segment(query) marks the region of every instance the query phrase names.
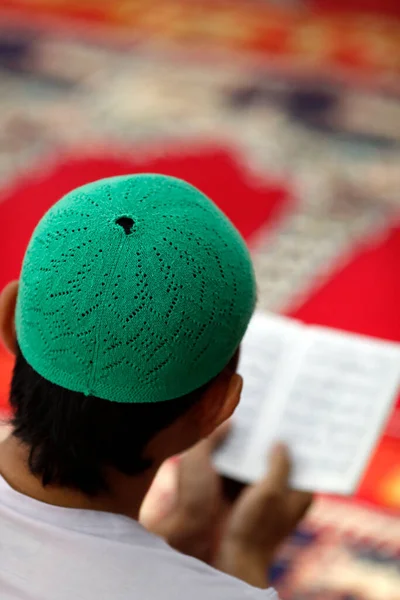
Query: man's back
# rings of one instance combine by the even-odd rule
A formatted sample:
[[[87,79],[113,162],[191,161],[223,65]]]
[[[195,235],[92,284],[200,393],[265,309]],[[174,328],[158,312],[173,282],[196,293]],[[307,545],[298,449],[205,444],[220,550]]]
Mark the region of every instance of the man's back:
[[[0,588],[2,600],[98,600],[102,599],[123,600],[137,599],[144,600],[246,600],[266,600],[275,598],[274,592],[256,589],[209,567],[201,562],[175,552],[164,541],[149,533],[135,521],[124,516],[94,511],[70,509],[47,505],[15,492],[0,476]]]

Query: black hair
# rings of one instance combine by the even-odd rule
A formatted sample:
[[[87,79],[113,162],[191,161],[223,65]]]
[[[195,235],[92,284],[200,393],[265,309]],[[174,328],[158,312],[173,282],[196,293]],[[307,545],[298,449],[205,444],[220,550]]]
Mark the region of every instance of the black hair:
[[[178,399],[158,403],[142,404],[117,403],[67,390],[46,380],[35,371],[18,351],[12,378],[10,400],[13,413],[12,424],[14,428],[13,435],[26,445],[29,450],[28,464],[31,472],[40,478],[44,486],[54,484],[75,488],[88,495],[96,495],[108,489],[104,467],[112,467],[124,474],[132,476],[143,472],[151,466],[152,459],[145,455],[145,448],[155,434],[169,426],[199,401],[206,386]]]

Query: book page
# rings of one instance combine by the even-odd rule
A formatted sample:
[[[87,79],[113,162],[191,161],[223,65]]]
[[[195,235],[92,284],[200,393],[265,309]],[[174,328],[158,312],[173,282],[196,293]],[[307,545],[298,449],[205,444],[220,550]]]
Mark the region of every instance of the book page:
[[[309,328],[306,335],[306,343],[302,360],[291,376],[290,388],[283,409],[277,411],[274,426],[275,436],[289,445],[294,458],[293,487],[335,494],[350,494],[355,491],[368,463],[383,427],[393,406],[400,384],[400,345],[323,328]]]
[[[300,343],[302,326],[295,321],[264,313],[255,313],[250,323],[242,343],[238,371],[243,377],[244,382],[241,400],[233,418],[232,430],[224,444],[219,448],[215,455],[215,465],[220,472],[239,481],[250,482],[255,478],[254,469],[258,467],[261,460],[265,471],[266,465],[266,454],[268,445],[272,440],[274,432],[269,427],[269,420],[265,413],[267,407],[278,402],[278,388],[284,378],[285,365],[289,357],[298,352],[298,344]],[[261,431],[257,432],[257,424],[261,426]]]
[[[351,494],[356,488],[394,402],[400,382],[400,345],[328,329],[305,327],[289,319],[255,315],[243,342],[239,370],[245,379],[241,402],[234,416],[233,432],[216,455],[216,466],[223,474],[245,482],[257,480],[263,476],[267,469],[266,457],[272,443],[279,440],[286,442],[291,452],[294,464],[291,485],[296,488],[336,494]]]

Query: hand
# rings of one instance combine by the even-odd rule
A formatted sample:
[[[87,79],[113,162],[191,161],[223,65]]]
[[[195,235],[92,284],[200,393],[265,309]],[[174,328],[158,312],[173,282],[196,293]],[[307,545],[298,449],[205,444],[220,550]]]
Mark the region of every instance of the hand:
[[[312,494],[291,490],[288,485],[291,468],[290,456],[285,446],[279,444],[274,447],[270,457],[270,465],[268,473],[260,482],[244,490],[234,506],[223,535],[216,564],[220,569],[259,587],[266,587],[266,571],[272,560],[278,546],[294,530],[309,508],[312,502]]]
[[[224,505],[222,494],[222,482],[212,465],[211,457],[215,448],[225,437],[229,429],[229,424],[223,424],[213,435],[199,443],[180,457],[179,461],[176,465],[176,482],[172,500],[166,498],[169,508],[166,514],[157,517],[147,515],[145,511],[141,518],[142,524],[150,531],[164,538],[173,547],[179,551],[211,564]],[[158,501],[157,496],[152,502]]]
[[[290,460],[287,450],[280,445],[271,454],[269,474],[260,482],[244,490],[232,507],[228,506],[222,495],[222,481],[212,466],[211,453],[227,432],[227,425],[207,440],[200,443],[183,455],[178,467],[178,481],[175,499],[168,514],[154,522],[144,524],[153,532],[165,538],[171,546],[180,551],[205,561],[230,574],[258,587],[267,587],[266,573],[277,547],[296,526],[310,505],[312,498],[310,494],[292,491],[287,487],[290,470]]]

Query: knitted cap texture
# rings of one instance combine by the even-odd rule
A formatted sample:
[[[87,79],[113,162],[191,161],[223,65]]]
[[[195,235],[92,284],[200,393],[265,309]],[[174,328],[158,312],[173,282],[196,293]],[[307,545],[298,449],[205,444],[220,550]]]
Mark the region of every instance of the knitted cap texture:
[[[198,388],[216,376],[230,360],[244,335],[255,304],[255,281],[250,256],[241,236],[222,212],[201,192],[184,181],[160,175],[143,174],[103,179],[74,190],[54,205],[40,221],[31,239],[23,263],[16,315],[17,337],[21,351],[28,363],[44,378],[67,389],[122,403],[158,402],[180,397]]]

